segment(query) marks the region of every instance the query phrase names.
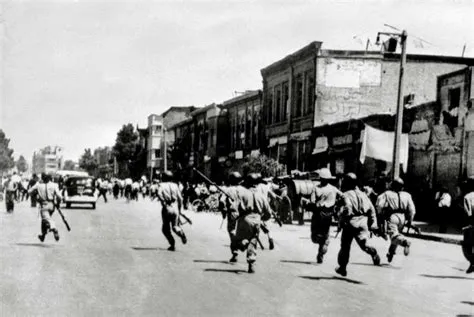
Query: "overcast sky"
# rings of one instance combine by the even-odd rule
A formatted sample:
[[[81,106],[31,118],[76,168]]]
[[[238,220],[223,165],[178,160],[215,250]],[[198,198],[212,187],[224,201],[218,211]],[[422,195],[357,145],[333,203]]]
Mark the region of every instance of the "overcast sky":
[[[50,144],[64,146],[66,158],[77,159],[84,149],[113,144],[121,125],[130,122],[144,127],[149,113],[161,113],[171,106],[200,106],[232,98],[234,92],[261,88],[260,69],[314,41],[322,41],[325,49],[364,49],[368,36],[374,43],[377,31],[388,30],[384,23],[409,31],[408,53],[420,53],[460,56],[465,42],[467,47],[465,56],[474,57],[474,1],[293,1],[88,1],[71,1],[4,1],[1,15],[3,46],[1,61],[3,79],[0,115],[0,128],[5,131],[17,156],[22,154],[30,158],[34,150]],[[432,44],[423,43],[423,47],[412,41],[414,35]]]

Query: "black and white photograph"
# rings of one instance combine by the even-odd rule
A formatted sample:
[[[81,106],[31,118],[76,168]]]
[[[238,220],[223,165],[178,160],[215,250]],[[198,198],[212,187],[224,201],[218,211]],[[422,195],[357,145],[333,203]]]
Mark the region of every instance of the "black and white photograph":
[[[215,317],[288,316],[474,316],[474,0],[227,0],[0,0],[0,316],[191,316]]]

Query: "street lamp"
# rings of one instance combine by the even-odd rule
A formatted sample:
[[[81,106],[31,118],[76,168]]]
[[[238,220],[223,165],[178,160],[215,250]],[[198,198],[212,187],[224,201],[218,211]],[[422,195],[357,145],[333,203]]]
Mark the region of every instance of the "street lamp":
[[[403,101],[403,82],[404,70],[406,62],[406,45],[407,33],[404,29],[401,34],[397,33],[382,32],[378,32],[377,39],[377,44],[381,43],[380,42],[380,35],[387,35],[391,37],[390,41],[395,38],[399,38],[401,46],[400,72],[399,76],[398,97],[397,110],[396,114],[395,129],[395,136],[393,148],[392,171],[392,178],[394,179],[400,176],[400,147],[402,131],[403,123],[403,112],[404,108]],[[390,42],[388,46],[392,46]]]

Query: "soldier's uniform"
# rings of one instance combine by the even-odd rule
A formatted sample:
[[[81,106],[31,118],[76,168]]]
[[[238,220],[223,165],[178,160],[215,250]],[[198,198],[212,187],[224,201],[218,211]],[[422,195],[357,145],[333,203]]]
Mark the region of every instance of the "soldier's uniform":
[[[274,208],[276,201],[280,201],[280,197],[274,193],[269,185],[270,184],[263,183],[262,175],[258,174],[257,173],[259,184],[255,187],[255,191],[256,191],[263,195],[263,197],[266,197],[269,202],[270,206],[270,207]],[[262,232],[267,235],[269,243],[269,249],[272,250],[274,249],[274,241],[271,235],[270,231],[266,222],[262,220],[261,228]]]
[[[322,263],[324,256],[327,252],[329,243],[329,234],[333,216],[334,214],[337,201],[342,198],[343,195],[341,191],[334,186],[328,183],[328,180],[333,179],[328,169],[321,169],[320,176],[322,181],[321,186],[316,187],[312,199],[315,203],[311,221],[311,236],[312,242],[319,245],[317,260],[318,263]]]
[[[233,242],[233,248],[238,249],[242,251],[247,250],[248,273],[254,273],[254,264],[256,260],[257,252],[256,252],[260,228],[262,219],[268,219],[272,213],[267,197],[265,197],[253,187],[247,190],[240,192],[239,211],[239,217],[237,223],[237,227],[235,240]],[[256,185],[259,177],[251,176],[251,181],[250,186]]]
[[[187,240],[183,230],[180,226],[179,221],[180,213],[182,209],[183,200],[178,185],[172,181],[173,175],[171,172],[165,172],[162,178],[163,181],[159,184],[157,196],[162,205],[162,231],[170,245],[168,250],[173,251],[175,250],[175,240],[171,232],[171,230],[181,238],[183,244],[187,244]]]
[[[47,175],[42,175],[43,183],[38,183],[33,186],[29,191],[30,195],[34,193],[37,195],[37,199],[40,206],[39,208],[41,217],[41,233],[38,237],[42,243],[46,236],[49,231],[53,232],[55,240],[58,241],[59,239],[59,233],[55,225],[55,223],[51,218],[55,208],[53,204],[59,204],[61,200],[61,195],[58,184],[51,182],[51,178]]]
[[[341,237],[341,248],[338,255],[338,261],[339,267],[335,271],[342,276],[348,275],[346,270],[349,259],[352,240],[355,239],[361,249],[372,257],[374,265],[380,265],[380,259],[376,249],[368,244],[368,240],[370,237],[370,230],[377,230],[376,214],[375,209],[368,196],[356,187],[357,178],[354,173],[349,173],[345,180],[349,186],[344,193],[344,203],[342,213],[340,217],[342,221],[343,225]]]
[[[241,176],[239,172],[234,172],[229,175],[229,180],[230,186],[226,186],[221,188],[227,195],[222,194],[219,199],[219,204],[224,218],[227,218],[227,230],[231,242],[230,247],[232,255],[230,262],[237,262],[238,250],[234,242],[236,237],[237,224],[237,220],[239,216],[239,208],[241,201],[241,197],[245,195],[248,190],[240,184],[241,180]]]
[[[9,213],[13,213],[14,209],[16,190],[17,192],[17,185],[12,178],[13,177],[9,177],[5,183],[4,185],[5,189],[5,195],[6,211]]]
[[[416,211],[412,198],[410,194],[402,190],[403,182],[400,178],[396,178],[392,183],[392,190],[388,190],[381,194],[377,199],[377,209],[380,219],[386,221],[387,230],[386,228],[387,233],[391,239],[391,242],[387,256],[388,261],[391,262],[398,246],[403,246],[405,255],[409,255],[409,249],[411,244],[401,232],[406,223],[411,225]]]
[[[464,229],[463,251],[466,257],[469,261],[470,265],[466,273],[470,273],[474,272],[474,210],[474,176],[468,180],[468,185],[470,188],[466,191],[469,192],[465,195],[463,200],[464,210],[468,219],[469,226]]]

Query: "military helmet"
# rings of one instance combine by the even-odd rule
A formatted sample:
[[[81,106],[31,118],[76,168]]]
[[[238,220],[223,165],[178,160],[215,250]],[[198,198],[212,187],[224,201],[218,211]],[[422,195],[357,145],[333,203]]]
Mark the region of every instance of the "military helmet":
[[[161,176],[163,182],[170,181],[172,181],[174,177],[174,176],[173,172],[169,171],[164,171]]]
[[[229,172],[228,180],[231,185],[236,185],[242,181],[242,176],[239,172],[235,171],[230,173]]]

